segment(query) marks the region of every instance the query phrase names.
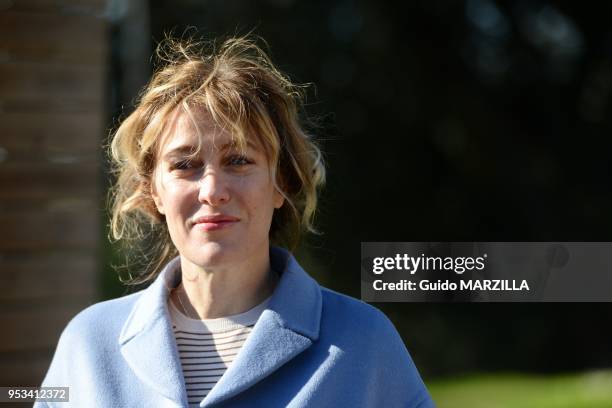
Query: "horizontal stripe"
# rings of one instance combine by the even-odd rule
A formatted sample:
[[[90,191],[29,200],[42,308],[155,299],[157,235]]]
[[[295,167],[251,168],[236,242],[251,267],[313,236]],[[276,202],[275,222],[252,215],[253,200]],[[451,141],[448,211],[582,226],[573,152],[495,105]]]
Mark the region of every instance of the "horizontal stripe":
[[[219,378],[224,377],[221,375],[217,375],[214,379],[204,380],[200,379],[202,378],[197,378],[196,381],[187,381],[186,380],[185,385],[202,384],[214,384],[218,382],[219,382]]]
[[[180,362],[189,363],[199,362],[206,363],[221,362],[226,363],[234,361],[236,358],[237,354],[231,354],[233,355],[218,356],[220,355],[206,356],[181,356],[178,358],[182,361]]]
[[[209,384],[215,384],[219,381],[217,379],[216,381],[212,381],[202,382],[202,381],[187,383],[185,385],[187,390],[193,390],[202,385]]]
[[[209,339],[204,340],[198,339],[193,339],[177,338],[177,346],[212,346],[232,344],[233,343],[246,341],[250,332],[249,333],[245,333],[237,335],[233,337],[228,341],[217,341]],[[194,343],[188,343],[178,342],[178,340],[189,341],[196,342]]]
[[[213,367],[204,367],[206,368],[202,368],[199,370],[206,371],[206,374],[211,375],[223,374],[223,373],[227,371],[227,367],[211,368]],[[190,367],[190,370],[193,370],[193,367]],[[194,374],[189,374],[192,375]]]
[[[188,396],[188,398],[193,398],[191,399],[200,398],[208,394],[212,388],[211,386],[210,388],[206,388],[194,389]]]
[[[202,371],[202,369],[200,368],[187,368],[182,370],[185,372],[191,372],[198,371]],[[214,367],[217,368],[227,368],[226,366],[222,365],[220,366],[222,367]],[[212,365],[221,365],[219,364],[209,364]],[[205,365],[207,364],[203,364],[201,365]]]
[[[195,369],[207,371],[218,370],[222,369],[226,370],[231,365],[232,361],[226,362],[228,361],[220,361],[214,362],[210,361],[206,362],[195,362],[191,361],[187,363],[187,362],[182,363],[183,369]],[[212,367],[213,365],[217,365],[217,367]]]
[[[191,335],[204,336],[209,336],[207,337],[215,336],[221,334],[225,334],[233,332],[238,332],[251,329],[255,326],[253,325],[249,325],[247,326],[243,326],[239,328],[235,328],[222,331],[208,332],[196,332],[180,330],[174,330],[175,335],[176,334],[180,333],[181,334]]]
[[[216,364],[222,364],[225,362],[218,363],[214,363],[210,362],[212,363],[185,363],[181,364],[183,367],[184,368],[192,369],[197,368],[201,366]],[[207,370],[207,368],[203,367],[199,369],[202,370]]]
[[[192,366],[196,365],[209,366],[215,364],[222,364],[225,369],[236,359],[232,358],[228,358],[224,359],[218,358],[197,358],[193,359],[181,359],[181,364],[184,366]],[[208,367],[202,367],[201,369],[209,370],[214,368]],[[192,368],[194,367],[189,367]]]
[[[216,370],[213,369],[209,370],[205,370],[206,374],[207,375],[186,375],[185,378],[207,377],[222,376],[226,370],[224,369],[218,369]],[[213,371],[217,371],[217,373],[213,373]]]
[[[191,399],[201,398],[205,397],[210,391],[210,389],[204,389],[202,390],[194,391],[194,395],[191,395],[187,397]]]
[[[182,359],[192,359],[197,358],[212,359],[217,358],[221,360],[226,360],[229,358],[233,358],[239,354],[239,350],[230,350],[221,353],[215,352],[179,352],[179,357]]]
[[[218,350],[204,350],[182,349],[178,349],[179,353],[187,355],[221,355],[226,355],[230,353],[236,353],[242,348],[242,344],[238,346],[235,346],[224,349]]]
[[[188,399],[189,404],[197,404],[198,407],[200,403],[207,395],[208,393],[207,391],[206,393],[197,395],[193,397],[190,398],[192,399]]]
[[[178,357],[182,360],[195,360],[203,358],[212,358],[210,357],[205,357],[193,356],[189,355],[191,356],[180,356]],[[217,357],[221,357],[222,360],[223,358],[224,357],[231,357],[236,356],[239,354],[237,353],[233,355],[227,355],[219,356]]]
[[[177,345],[178,351],[201,352],[222,352],[230,350],[234,350],[242,348],[245,341],[238,341],[240,342],[235,342],[229,345],[220,347],[221,348],[215,348],[215,346],[209,346],[185,345]]]
[[[196,399],[197,398],[202,398],[206,396],[211,390],[213,388],[201,388],[199,389],[194,389],[190,391],[188,389],[188,398]]]
[[[183,353],[185,354],[189,353],[191,356],[194,353],[202,353],[202,350],[179,350],[179,353]]]
[[[235,359],[219,360],[220,359],[214,360],[209,360],[195,361],[191,361],[188,363],[181,361],[181,365],[185,368],[193,368],[201,365],[200,370],[213,370],[215,369],[209,366],[217,364],[223,364],[223,367],[218,367],[226,369],[230,367],[229,366]]]

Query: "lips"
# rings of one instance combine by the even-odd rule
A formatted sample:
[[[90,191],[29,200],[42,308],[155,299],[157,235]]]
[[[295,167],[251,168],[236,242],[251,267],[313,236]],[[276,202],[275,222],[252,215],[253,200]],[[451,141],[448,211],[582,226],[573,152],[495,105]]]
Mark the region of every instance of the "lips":
[[[236,217],[220,214],[215,215],[208,215],[199,217],[195,219],[194,224],[195,227],[203,229],[205,231],[212,231],[222,229],[230,226],[240,221],[240,219]]]

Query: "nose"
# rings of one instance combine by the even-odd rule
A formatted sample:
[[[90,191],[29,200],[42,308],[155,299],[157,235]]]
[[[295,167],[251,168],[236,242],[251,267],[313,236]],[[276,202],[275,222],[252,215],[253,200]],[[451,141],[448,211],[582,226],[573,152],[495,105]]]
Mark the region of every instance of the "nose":
[[[224,179],[223,175],[216,171],[213,170],[205,172],[199,182],[199,190],[198,199],[201,203],[205,203],[214,207],[227,203],[230,199],[230,193],[227,184]]]

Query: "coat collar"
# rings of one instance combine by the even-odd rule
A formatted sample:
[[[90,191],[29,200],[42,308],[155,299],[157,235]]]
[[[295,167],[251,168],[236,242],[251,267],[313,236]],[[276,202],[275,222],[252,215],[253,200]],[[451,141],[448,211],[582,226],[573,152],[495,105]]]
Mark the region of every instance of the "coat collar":
[[[237,357],[219,381],[203,401],[202,407],[210,406],[237,395],[270,374],[309,347],[319,336],[322,303],[320,287],[300,266],[292,255],[284,249],[272,247],[270,251],[271,267],[282,275],[267,307],[259,319]],[[134,306],[121,332],[119,339],[122,354],[135,373],[141,380],[154,388],[163,395],[183,406],[187,405],[183,374],[167,308],[168,289],[176,286],[180,280],[179,258],[175,258],[163,270],[151,286],[144,291]]]

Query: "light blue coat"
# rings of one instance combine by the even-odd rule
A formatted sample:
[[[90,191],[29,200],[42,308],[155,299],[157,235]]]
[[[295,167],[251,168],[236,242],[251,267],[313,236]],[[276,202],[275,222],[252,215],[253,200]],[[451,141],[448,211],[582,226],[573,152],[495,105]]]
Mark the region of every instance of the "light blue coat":
[[[377,309],[365,303],[321,287],[305,272],[288,252],[272,247],[271,254],[272,268],[283,273],[268,306],[261,316],[234,362],[199,406],[264,407],[434,407],[433,403],[406,348],[391,322]],[[173,285],[181,277],[168,266],[147,289],[124,297],[92,305],[77,315],[64,329],[43,386],[70,386],[70,404],[60,403],[57,407],[188,407],[182,371],[167,308],[168,285]]]

